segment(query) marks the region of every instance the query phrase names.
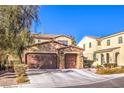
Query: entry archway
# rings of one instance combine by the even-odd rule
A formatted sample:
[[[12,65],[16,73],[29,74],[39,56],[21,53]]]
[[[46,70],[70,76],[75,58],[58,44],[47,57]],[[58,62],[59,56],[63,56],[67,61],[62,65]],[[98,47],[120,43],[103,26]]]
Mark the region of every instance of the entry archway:
[[[106,55],[106,62],[109,63],[110,57],[108,52]]]
[[[101,66],[104,62],[104,54],[101,54]]]
[[[121,53],[117,52],[115,54],[115,62],[117,66],[120,59],[120,54]]]

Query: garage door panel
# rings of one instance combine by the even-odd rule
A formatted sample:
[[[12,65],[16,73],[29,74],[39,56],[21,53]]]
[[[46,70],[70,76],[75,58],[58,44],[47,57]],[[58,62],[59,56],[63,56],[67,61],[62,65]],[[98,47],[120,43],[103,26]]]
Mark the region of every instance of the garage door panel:
[[[76,66],[77,55],[75,54],[66,54],[65,57],[65,68],[75,68]]]
[[[28,54],[27,57],[27,62],[30,66],[30,64],[39,65],[37,66],[43,69],[53,69],[57,68],[57,58],[56,54],[40,53],[42,54]]]

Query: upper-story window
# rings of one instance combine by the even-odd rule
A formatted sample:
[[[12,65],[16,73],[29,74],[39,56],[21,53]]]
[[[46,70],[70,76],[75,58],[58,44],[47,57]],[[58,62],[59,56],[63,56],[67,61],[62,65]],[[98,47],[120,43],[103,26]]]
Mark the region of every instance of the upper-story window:
[[[83,48],[85,51],[85,44],[83,44]]]
[[[58,40],[59,43],[63,44],[68,45],[68,41],[66,40]]]
[[[122,37],[118,37],[118,42],[119,44],[123,43],[123,38]]]
[[[97,44],[99,47],[101,45],[101,41],[98,41]]]
[[[38,38],[38,43],[41,42],[40,38],[39,40]]]
[[[93,47],[92,46],[91,41],[89,44],[89,48]]]
[[[110,46],[110,40],[107,40],[107,46]]]

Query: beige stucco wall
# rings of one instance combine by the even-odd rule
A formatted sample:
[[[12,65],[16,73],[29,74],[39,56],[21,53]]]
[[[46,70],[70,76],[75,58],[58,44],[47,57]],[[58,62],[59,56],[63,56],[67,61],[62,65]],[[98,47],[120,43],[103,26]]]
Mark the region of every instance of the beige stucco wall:
[[[103,49],[115,47],[123,47],[124,41],[124,34],[121,34],[119,35],[107,38],[103,38],[103,39],[101,43],[101,49]],[[123,43],[119,44],[118,43],[118,37],[121,37],[121,35],[123,39]],[[110,42],[110,46],[107,46],[107,40],[110,40],[111,44]]]
[[[97,46],[96,48],[97,44],[97,41],[95,39],[85,36],[79,43],[77,46],[81,47],[82,49],[84,44],[85,44],[85,51],[84,49],[83,53],[86,58],[87,56],[89,60],[93,60],[93,54],[95,50],[96,52]],[[92,45],[90,49],[89,47],[89,43],[91,42],[91,46]]]
[[[107,53],[109,54],[109,63],[114,63],[115,61],[114,55],[115,53],[113,50],[112,52],[106,52],[100,53],[96,53],[96,60],[95,60],[93,65],[97,65],[97,64],[101,65],[101,60],[102,62],[101,58],[101,54],[105,55],[104,56],[104,63],[107,63],[107,55],[106,57]]]
[[[110,63],[115,63],[115,53],[119,52],[119,55],[117,60],[118,60],[118,65],[122,66],[121,65],[124,65],[124,52],[123,52],[124,51],[124,34],[120,34],[120,35],[115,35],[116,36],[106,37],[106,38],[103,38],[103,40],[101,41],[101,47],[100,48],[101,51],[102,49],[109,49],[109,48],[120,47],[119,49],[114,50],[109,53],[112,60]],[[118,43],[118,37],[122,37],[123,38],[123,43],[120,44]],[[110,40],[110,46],[107,46],[107,40]],[[96,61],[96,63],[100,63],[100,62]],[[106,52],[104,54],[106,54]],[[101,57],[100,55],[99,57]],[[105,57],[106,58],[106,57]],[[100,59],[100,58],[99,59]],[[105,59],[106,60],[106,59]]]
[[[101,38],[100,37],[101,43],[101,45],[99,46],[97,45],[97,41],[96,39],[85,36],[79,43],[78,46],[82,48],[83,48],[83,44],[85,44],[85,48],[84,55],[86,57],[88,57],[88,59],[92,59],[91,55],[92,56],[93,56],[93,52],[100,50],[108,49],[118,47],[120,48],[114,49],[112,51],[106,52],[105,51],[98,53],[96,53],[96,56],[97,60],[95,60],[93,65],[100,64],[101,64],[101,54],[105,55],[104,56],[105,63],[106,61],[106,54],[109,53],[110,57],[110,61],[108,62],[113,63],[115,63],[116,62],[115,55],[118,51],[119,54],[118,57],[117,61],[118,59],[118,65],[121,66],[123,65],[124,67],[124,32],[119,33],[115,34],[105,37]],[[123,38],[123,43],[119,44],[118,42],[118,38],[121,37]],[[110,40],[110,46],[107,46],[107,40]],[[89,48],[89,42],[93,43],[92,44],[92,48]]]
[[[119,56],[120,60],[119,65],[123,65],[124,67],[124,46],[120,48],[120,55]]]
[[[104,56],[104,62],[107,63],[106,59],[107,61],[106,56],[106,54],[109,53],[109,57],[110,55],[109,60],[110,58],[109,63],[115,63],[116,62],[116,58],[115,57],[116,53],[119,53],[117,60],[117,64],[120,66],[124,65],[124,53],[123,52],[124,48],[122,49],[123,48],[119,48],[117,49],[116,49],[110,52],[96,53],[96,57],[97,61],[96,59],[93,65],[94,65],[94,66],[98,64],[100,65],[101,63],[101,54],[105,55]]]

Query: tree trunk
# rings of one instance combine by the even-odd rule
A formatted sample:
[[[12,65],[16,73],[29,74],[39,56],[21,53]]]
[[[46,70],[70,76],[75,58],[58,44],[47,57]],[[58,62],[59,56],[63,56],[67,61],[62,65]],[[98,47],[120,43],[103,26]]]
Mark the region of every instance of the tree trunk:
[[[19,59],[21,63],[23,63],[22,60],[22,58],[21,53],[18,53]]]

